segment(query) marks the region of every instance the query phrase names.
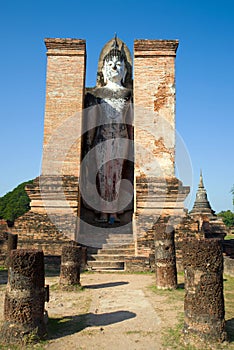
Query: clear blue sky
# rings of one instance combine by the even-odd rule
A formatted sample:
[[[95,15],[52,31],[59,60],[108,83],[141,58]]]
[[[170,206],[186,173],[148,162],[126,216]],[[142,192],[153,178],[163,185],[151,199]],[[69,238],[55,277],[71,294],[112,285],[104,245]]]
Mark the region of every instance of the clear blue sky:
[[[216,212],[232,208],[232,197],[230,191],[234,183],[233,143],[234,119],[234,2],[230,0],[193,0],[189,1],[165,0],[124,1],[102,0],[97,1],[61,0],[42,0],[38,1],[28,0],[1,0],[0,5],[1,59],[1,122],[0,155],[1,168],[0,177],[0,196],[11,190],[23,181],[34,178],[40,174],[40,168],[42,152],[46,70],[46,51],[44,43],[44,37],[79,38],[86,39],[88,52],[86,86],[95,86],[97,62],[101,48],[116,32],[132,51],[134,39],[179,39],[180,44],[177,52],[176,69],[177,106],[176,110],[177,130],[184,143],[191,160],[193,177],[187,175],[187,169],[181,170],[179,175],[186,185],[191,185],[191,193],[190,208],[198,185],[200,168],[203,170],[204,180],[210,202]]]

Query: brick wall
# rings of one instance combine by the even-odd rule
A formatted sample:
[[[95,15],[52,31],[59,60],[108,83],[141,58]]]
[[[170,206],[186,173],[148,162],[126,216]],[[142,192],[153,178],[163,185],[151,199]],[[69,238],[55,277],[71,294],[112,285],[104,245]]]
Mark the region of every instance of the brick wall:
[[[174,176],[175,137],[175,59],[178,41],[160,40],[135,40],[134,47],[134,114],[135,136],[135,168],[136,176],[142,175],[142,169],[145,170],[147,176]],[[147,151],[142,150],[142,146]]]
[[[45,175],[56,175],[62,169],[62,174],[77,176],[79,175],[80,153],[81,118],[84,98],[85,76],[86,50],[86,45],[84,40],[78,39],[55,39],[45,39],[45,43],[47,48],[47,68],[46,91],[46,98],[44,128],[43,163],[42,172]]]

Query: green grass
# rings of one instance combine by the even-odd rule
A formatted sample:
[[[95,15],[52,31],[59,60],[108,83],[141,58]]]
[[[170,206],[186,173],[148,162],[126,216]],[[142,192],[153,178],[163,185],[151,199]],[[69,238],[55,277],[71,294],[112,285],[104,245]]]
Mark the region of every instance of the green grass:
[[[230,347],[230,349],[234,349],[234,277],[232,277],[225,275],[224,278],[224,286],[225,306],[225,310],[226,328],[228,336],[230,342],[232,347]]]
[[[4,266],[0,266],[0,271],[4,271],[8,269]]]
[[[165,331],[163,335],[163,345],[166,349],[185,350],[194,350],[196,349],[192,346],[186,347],[182,344],[182,340],[183,320],[183,312],[181,312],[178,317],[179,320],[176,326]]]
[[[229,234],[231,235],[226,235],[224,239],[227,240],[229,240],[234,239],[234,234]]]
[[[56,283],[51,285],[50,285],[49,289],[51,290],[49,291],[62,291],[60,290],[70,292],[76,291],[74,292],[80,292],[85,290],[85,287],[82,286],[78,284],[72,285],[63,285],[65,286],[58,284],[60,283]]]
[[[197,347],[194,345],[185,345],[183,342],[183,312],[180,313],[178,323],[172,328],[166,330],[163,335],[163,345],[167,350],[171,349],[176,350],[200,350],[202,345],[202,350],[222,350],[234,350],[234,277],[224,275],[224,288],[225,310],[226,329],[228,337],[228,342],[224,342],[223,344],[213,344],[211,345],[197,342]],[[167,297],[167,302],[173,302],[173,300],[183,300],[184,294],[183,289],[178,289],[174,291],[166,291],[158,290],[155,286],[151,288],[154,292]]]
[[[83,315],[73,316],[57,317],[49,318],[48,325],[47,324],[48,334],[48,338],[50,339],[54,339],[63,336],[63,337],[67,335],[73,334],[79,332],[85,328],[86,326],[86,316],[84,313]]]
[[[157,294],[165,297],[167,303],[172,303],[175,301],[183,301],[184,297],[184,282],[183,284],[184,278],[184,273],[180,272],[177,276],[178,280],[178,285],[177,289],[173,290],[166,290],[158,289],[156,285],[155,284],[150,286],[149,288],[155,293],[157,293]]]

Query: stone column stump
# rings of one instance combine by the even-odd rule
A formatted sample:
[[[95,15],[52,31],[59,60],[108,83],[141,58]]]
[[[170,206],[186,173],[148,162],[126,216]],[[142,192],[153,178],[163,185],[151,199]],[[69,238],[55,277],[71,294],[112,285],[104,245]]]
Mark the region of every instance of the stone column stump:
[[[204,240],[189,239],[184,242],[182,251],[185,276],[184,320],[184,341],[190,343],[196,338],[210,342],[223,342],[226,338],[225,325],[224,314],[225,316],[223,289],[223,258],[221,241],[216,239],[202,239]]]
[[[9,233],[8,236],[8,252],[10,253],[11,250],[13,250],[17,249],[18,237],[18,235],[17,234],[13,234]]]
[[[87,249],[86,247],[82,247],[82,254],[81,269],[82,271],[86,270],[87,266]]]
[[[174,229],[170,226],[166,226],[166,224],[158,224],[155,228],[155,258],[156,280],[156,284],[157,288],[162,289],[177,289],[177,278],[176,259],[174,237]]]
[[[7,236],[7,255],[5,261],[5,265],[8,266],[9,264],[9,262],[11,250],[13,250],[17,249],[18,237],[18,235],[17,234],[13,234],[9,232]]]
[[[4,322],[1,331],[1,337],[4,342],[9,343],[20,343],[24,344],[37,341],[46,335],[46,329],[44,321],[44,312],[45,296],[44,281],[45,277],[44,272],[44,255],[42,251],[18,249],[20,250],[12,250],[10,254],[8,274],[8,282],[6,288],[4,307]]]
[[[76,285],[80,285],[80,270],[82,259],[82,247],[74,245],[70,245],[68,246],[63,246],[62,251],[61,261],[60,278],[60,285],[69,286]]]

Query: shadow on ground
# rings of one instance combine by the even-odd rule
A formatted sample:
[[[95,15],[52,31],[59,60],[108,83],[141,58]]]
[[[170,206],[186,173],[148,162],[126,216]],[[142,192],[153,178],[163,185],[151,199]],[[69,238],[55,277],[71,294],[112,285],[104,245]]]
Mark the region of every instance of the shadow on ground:
[[[226,329],[228,337],[228,341],[230,342],[234,342],[234,318],[232,318],[226,321]]]
[[[90,313],[77,316],[65,316],[61,318],[50,318],[48,322],[48,340],[56,339],[62,337],[76,333],[81,331],[88,327],[101,327],[120,322],[136,317],[136,313],[122,310],[124,311],[118,311],[107,313],[100,314],[96,314]]]
[[[96,284],[83,286],[84,288],[89,289],[99,289],[104,288],[113,287],[129,284],[129,282],[120,281],[118,282],[111,282],[100,284]]]
[[[6,270],[1,270],[0,273],[0,284],[6,284],[8,279],[8,271]]]

